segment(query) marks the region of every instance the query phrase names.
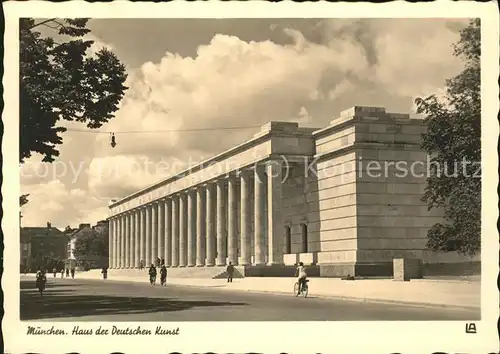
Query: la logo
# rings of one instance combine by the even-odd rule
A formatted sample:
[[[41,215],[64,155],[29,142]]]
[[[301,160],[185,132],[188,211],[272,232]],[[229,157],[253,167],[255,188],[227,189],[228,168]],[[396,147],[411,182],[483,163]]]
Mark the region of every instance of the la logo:
[[[467,323],[465,327],[465,332],[468,333],[477,333],[476,327],[475,323]]]

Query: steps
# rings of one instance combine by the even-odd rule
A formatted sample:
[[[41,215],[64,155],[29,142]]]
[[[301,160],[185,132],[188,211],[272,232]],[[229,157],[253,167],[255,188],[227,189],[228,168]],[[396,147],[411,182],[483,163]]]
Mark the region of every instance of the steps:
[[[215,266],[211,267],[177,267],[167,268],[167,277],[172,278],[193,278],[216,279],[222,279],[227,278],[226,266]],[[136,269],[109,269],[108,272],[109,276],[128,277],[148,277],[149,267],[142,270]],[[235,270],[232,278],[244,278],[245,270],[243,266],[234,266]],[[157,269],[158,278],[159,276],[159,269]]]
[[[226,266],[214,266],[212,267],[177,267],[167,269],[167,277],[180,278],[203,278],[220,279],[227,278]],[[244,267],[235,266],[233,278],[244,278],[245,270],[244,272]]]
[[[295,277],[296,266],[275,265],[271,266],[241,266],[235,265],[233,278],[258,277]],[[227,278],[226,266],[214,266],[210,267],[171,267],[167,268],[167,278],[174,278],[222,279]],[[142,270],[136,269],[108,269],[109,276],[118,277],[143,277],[148,280],[148,273],[149,267]],[[307,266],[308,277],[316,277],[320,276],[318,266]],[[159,269],[156,270],[159,278]]]

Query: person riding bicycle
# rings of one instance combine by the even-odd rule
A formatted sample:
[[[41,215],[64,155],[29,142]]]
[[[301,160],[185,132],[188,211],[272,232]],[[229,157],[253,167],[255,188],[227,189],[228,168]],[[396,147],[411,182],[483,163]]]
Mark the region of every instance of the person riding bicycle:
[[[298,281],[299,287],[298,292],[300,293],[302,290],[302,284],[305,284],[306,278],[307,280],[307,275],[303,262],[299,262],[299,264],[296,270],[296,276],[298,276]]]

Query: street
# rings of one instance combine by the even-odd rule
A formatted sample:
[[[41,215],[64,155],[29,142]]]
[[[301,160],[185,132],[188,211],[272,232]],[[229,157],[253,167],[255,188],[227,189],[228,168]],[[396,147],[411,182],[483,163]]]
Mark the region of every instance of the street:
[[[75,321],[266,321],[316,321],[413,320],[433,321],[438,320],[480,320],[480,311],[452,308],[407,306],[399,304],[374,303],[324,298],[315,298],[313,293],[307,298],[296,297],[292,295],[255,293],[240,291],[222,291],[215,288],[202,288],[178,286],[152,286],[146,283],[142,283],[95,280],[63,279],[49,277],[44,295],[40,296],[34,285],[34,278],[25,278],[21,279],[20,310],[20,320]]]

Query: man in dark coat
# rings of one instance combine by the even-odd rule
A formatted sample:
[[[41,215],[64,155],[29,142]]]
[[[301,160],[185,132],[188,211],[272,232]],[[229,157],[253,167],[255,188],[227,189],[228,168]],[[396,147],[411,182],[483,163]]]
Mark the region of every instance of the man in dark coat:
[[[166,285],[167,271],[167,269],[164,263],[161,267],[160,272],[161,280],[161,284],[162,286]]]
[[[229,264],[226,269],[227,273],[228,280],[227,281],[228,283],[232,283],[233,276],[234,272],[234,265],[233,267],[232,262],[229,262]]]

